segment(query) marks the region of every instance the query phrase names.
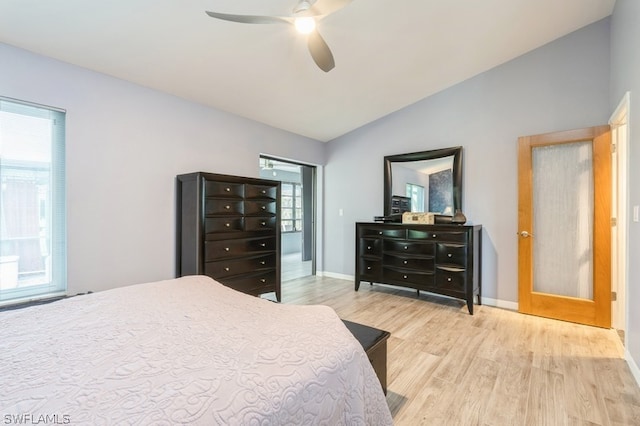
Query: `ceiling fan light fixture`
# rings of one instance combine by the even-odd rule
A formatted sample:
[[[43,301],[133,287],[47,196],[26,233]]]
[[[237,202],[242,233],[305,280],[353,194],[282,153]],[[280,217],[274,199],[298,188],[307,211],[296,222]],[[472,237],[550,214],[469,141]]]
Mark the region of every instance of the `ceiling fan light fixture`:
[[[308,34],[314,31],[316,26],[315,18],[310,17],[300,17],[295,19],[295,26],[297,31],[302,34]]]

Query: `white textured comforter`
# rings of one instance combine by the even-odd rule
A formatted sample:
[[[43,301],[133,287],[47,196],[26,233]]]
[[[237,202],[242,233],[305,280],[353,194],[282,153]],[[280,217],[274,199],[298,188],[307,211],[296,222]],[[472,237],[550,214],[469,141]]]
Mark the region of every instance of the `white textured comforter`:
[[[195,276],[137,285],[67,299],[49,304],[0,313],[0,422],[15,421],[16,417],[62,423],[95,425],[106,424],[296,425],[317,424],[332,425],[391,424],[392,420],[380,385],[363,349],[330,307],[283,305],[235,292],[206,277]]]

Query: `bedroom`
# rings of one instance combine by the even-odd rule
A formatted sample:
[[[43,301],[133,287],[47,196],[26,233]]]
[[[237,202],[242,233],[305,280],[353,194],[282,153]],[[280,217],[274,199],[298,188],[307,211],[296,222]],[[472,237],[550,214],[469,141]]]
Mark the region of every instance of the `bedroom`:
[[[179,173],[201,170],[255,177],[259,155],[264,153],[322,166],[321,244],[318,254],[318,270],[326,275],[347,278],[353,275],[353,223],[382,213],[382,156],[454,145],[465,146],[465,215],[485,227],[484,296],[495,301],[517,303],[516,266],[516,141],[518,136],[606,123],[625,91],[640,91],[640,59],[636,44],[640,14],[634,0],[618,0],[611,16],[326,144],[101,74],[7,45],[0,45],[0,95],[67,109],[68,255],[69,294],[73,294],[169,278],[174,274],[174,178]],[[632,366],[640,362],[640,314],[631,309],[628,313],[628,360]],[[636,285],[640,277],[638,262],[629,262],[629,307],[640,299]],[[629,259],[637,259],[640,250],[637,225],[630,224]],[[638,204],[639,192],[637,170],[630,168],[630,204]],[[638,136],[632,136],[630,164],[638,163]],[[632,108],[631,125],[637,128],[639,110]],[[352,197],[352,188],[360,189],[367,196]],[[353,188],[342,186],[344,181],[352,181]]]

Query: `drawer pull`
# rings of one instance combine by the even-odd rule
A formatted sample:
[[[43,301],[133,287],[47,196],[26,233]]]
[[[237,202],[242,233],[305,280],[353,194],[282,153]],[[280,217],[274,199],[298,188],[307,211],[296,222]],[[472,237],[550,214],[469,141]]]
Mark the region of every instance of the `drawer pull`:
[[[263,283],[266,283],[266,279],[263,278],[259,280]]]
[[[266,247],[266,243],[261,243],[260,246],[262,247]]]
[[[230,251],[230,248],[229,247],[225,247],[224,250],[228,252]]]
[[[225,188],[226,193],[227,192],[230,192],[231,191],[229,187]]]
[[[260,264],[262,265],[266,265],[266,262],[265,261],[261,261]]]
[[[408,250],[408,246],[404,246],[404,250]]]
[[[230,205],[226,205],[225,208],[225,209],[229,210],[230,209]]]
[[[371,250],[373,248],[371,246],[367,246],[367,250]]]
[[[436,234],[432,234],[432,238],[436,238],[438,236]]]
[[[266,222],[262,221],[264,222],[261,222],[262,226],[266,226]]]
[[[231,226],[230,223],[226,223],[225,225],[226,227],[230,227]]]
[[[230,269],[229,267],[225,267],[224,269],[227,273],[228,271],[229,273]]]
[[[262,206],[261,208],[262,210],[266,210],[266,206]]]
[[[403,278],[406,279],[408,278],[407,275],[403,275]]]
[[[368,265],[367,270],[371,270],[372,268],[373,267],[369,266]]]
[[[266,190],[263,189],[262,192],[262,194],[266,194]]]
[[[405,260],[404,259],[403,264],[407,264],[408,262],[409,261]]]
[[[449,252],[447,256],[450,258],[452,257],[452,254],[450,253]]]
[[[447,279],[448,282],[451,282],[452,280],[451,276],[450,278],[449,276]]]
[[[379,235],[383,235],[383,232],[381,231],[379,231]]]

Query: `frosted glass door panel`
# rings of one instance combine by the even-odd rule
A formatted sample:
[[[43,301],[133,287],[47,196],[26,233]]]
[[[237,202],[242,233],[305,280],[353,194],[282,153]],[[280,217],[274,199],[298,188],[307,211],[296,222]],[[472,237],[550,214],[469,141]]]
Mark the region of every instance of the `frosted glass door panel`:
[[[593,240],[592,236],[594,212],[594,201],[593,147],[591,141],[579,142],[536,147],[532,150],[533,185],[533,291],[543,293],[593,300]]]

